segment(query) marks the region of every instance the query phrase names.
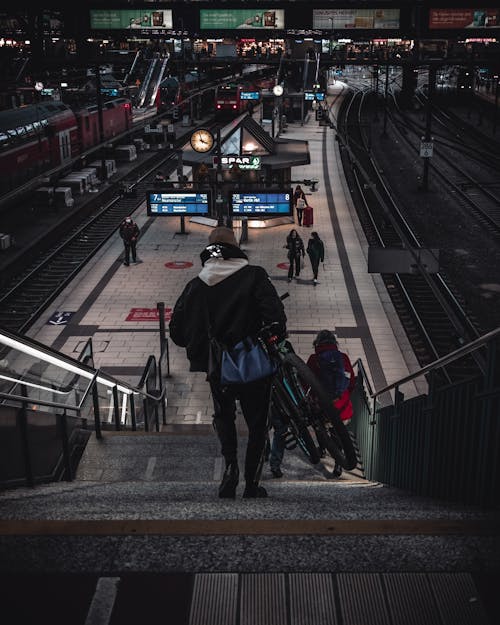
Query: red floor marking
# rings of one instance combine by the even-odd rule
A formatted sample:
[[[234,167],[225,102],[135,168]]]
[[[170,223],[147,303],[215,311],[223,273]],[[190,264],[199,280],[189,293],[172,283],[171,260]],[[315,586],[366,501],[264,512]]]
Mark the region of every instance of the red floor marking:
[[[166,263],[165,262],[165,267],[172,269],[181,269],[188,268],[193,266],[193,263],[188,261],[171,261]]]
[[[152,309],[148,308],[132,308],[126,318],[126,321],[158,321],[159,317],[158,310],[155,308]],[[172,313],[172,308],[165,308],[165,320],[168,321],[171,319]]]
[[[284,262],[277,264],[277,267],[284,270],[288,270],[289,268],[289,263],[285,262]]]

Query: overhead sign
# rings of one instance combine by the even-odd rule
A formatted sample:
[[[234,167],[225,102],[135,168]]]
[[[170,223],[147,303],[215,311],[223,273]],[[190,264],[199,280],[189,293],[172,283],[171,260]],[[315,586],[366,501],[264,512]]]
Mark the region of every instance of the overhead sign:
[[[71,318],[75,313],[73,312],[61,311],[56,311],[50,318],[46,324],[53,325],[67,325],[67,324]]]
[[[261,218],[272,216],[290,216],[292,210],[291,205],[292,191],[288,191],[233,193],[231,203],[233,216],[253,216]]]
[[[142,322],[145,321],[159,321],[159,312],[157,308],[132,308],[127,316],[125,320],[128,321]],[[170,321],[172,314],[172,308],[165,308],[165,312],[164,316],[166,321]]]
[[[321,92],[321,91],[317,92],[311,91],[305,91],[304,94],[304,99],[307,101],[324,101],[325,99],[325,92]]]
[[[500,8],[474,8],[468,9],[430,9],[429,16],[429,29],[471,29],[500,28]]]
[[[187,190],[177,190],[179,191],[165,192],[151,191],[147,193],[147,214],[151,216],[157,216],[162,215],[193,216],[208,215],[209,211],[209,192],[200,193]]]
[[[241,170],[260,170],[261,166],[261,156],[244,155],[238,156],[221,156],[220,160],[222,168],[231,168],[233,165],[237,165]],[[217,165],[218,161],[218,157],[214,157],[214,165]]]
[[[371,9],[339,8],[337,9],[313,9],[313,28],[328,30],[357,29],[398,29],[400,24],[400,9],[384,8]]]
[[[117,9],[103,10],[99,9],[90,11],[90,27],[94,30],[124,30],[147,29],[171,29],[173,25],[172,16],[172,10],[159,9],[153,10],[142,8],[144,9],[128,10]]]
[[[240,99],[243,100],[259,100],[260,96],[259,92],[257,91],[241,91],[240,94]]]
[[[200,30],[249,29],[285,29],[285,13],[283,9],[254,9],[200,9]]]

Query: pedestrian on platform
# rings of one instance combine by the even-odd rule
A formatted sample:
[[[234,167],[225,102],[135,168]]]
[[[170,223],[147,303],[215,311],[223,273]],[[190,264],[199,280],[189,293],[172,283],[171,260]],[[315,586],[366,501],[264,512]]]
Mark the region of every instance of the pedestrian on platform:
[[[311,237],[308,242],[307,251],[311,263],[313,274],[313,284],[316,286],[318,283],[318,273],[319,263],[324,261],[324,245],[317,232],[312,232]]]
[[[124,265],[129,266],[130,262],[130,253],[132,253],[132,262],[137,263],[137,254],[136,250],[137,242],[140,232],[138,225],[133,221],[132,217],[128,216],[122,222],[119,229],[119,232],[124,244],[125,256]]]
[[[297,214],[298,225],[302,227],[302,221],[303,217],[304,209],[308,204],[305,194],[300,185],[297,185],[293,195],[293,204]]]
[[[211,337],[226,346],[232,347],[248,336],[255,337],[263,325],[278,322],[279,334],[286,334],[286,317],[282,303],[265,270],[259,266],[250,265],[246,256],[239,247],[232,230],[223,226],[218,226],[211,232],[208,245],[201,254],[202,268],[198,276],[187,284],[175,305],[170,324],[170,336],[175,344],[185,348],[190,364],[190,371],[209,372],[209,346]],[[214,406],[214,426],[221,444],[221,451],[225,461],[225,471],[219,489],[219,498],[234,498],[239,477],[237,434],[235,425],[236,411],[235,400],[239,400],[248,429],[248,439],[245,463],[245,483],[244,498],[267,497],[267,492],[259,483],[261,475],[267,436],[267,419],[271,381],[269,377],[245,384],[222,386],[220,380],[212,376],[209,380]]]
[[[287,237],[285,248],[289,251],[287,254],[289,261],[288,278],[288,282],[291,282],[295,269],[295,277],[298,278],[300,274],[301,262],[305,255],[304,244],[296,229],[292,229]]]

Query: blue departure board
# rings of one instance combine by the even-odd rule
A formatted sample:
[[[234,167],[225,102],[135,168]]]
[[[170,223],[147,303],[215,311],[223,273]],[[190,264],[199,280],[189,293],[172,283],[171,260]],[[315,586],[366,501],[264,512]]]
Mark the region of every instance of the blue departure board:
[[[147,214],[153,216],[185,216],[208,215],[209,211],[209,192],[200,193],[183,190],[166,192],[162,191],[150,191],[147,195]]]
[[[260,95],[258,91],[241,91],[240,94],[240,99],[243,100],[259,100]]]
[[[272,216],[290,216],[292,212],[291,200],[292,196],[292,190],[285,191],[254,192],[240,193],[233,193],[231,203],[233,216],[251,216],[261,218]]]

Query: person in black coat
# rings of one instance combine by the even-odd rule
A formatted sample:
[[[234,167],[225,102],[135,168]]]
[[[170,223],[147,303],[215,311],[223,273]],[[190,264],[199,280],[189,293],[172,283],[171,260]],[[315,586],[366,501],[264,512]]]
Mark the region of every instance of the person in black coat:
[[[292,229],[287,237],[285,248],[288,250],[287,256],[289,260],[288,282],[291,282],[295,270],[295,277],[298,278],[300,274],[301,262],[305,255],[304,245],[302,240],[298,233],[295,229]]]
[[[317,283],[319,263],[324,261],[324,245],[317,232],[312,232],[311,237],[308,242],[307,253],[309,256],[313,272],[313,282],[315,286]]]
[[[140,232],[138,225],[133,220],[133,219],[129,216],[124,219],[119,228],[119,232],[124,244],[125,252],[125,256],[124,265],[129,266],[130,262],[130,253],[132,253],[132,262],[137,263],[137,257],[136,250],[137,242]]]
[[[255,337],[263,326],[277,321],[280,335],[286,333],[286,317],[282,303],[264,268],[250,265],[246,256],[239,247],[231,229],[221,226],[214,229],[209,238],[209,244],[200,255],[203,267],[198,276],[187,284],[175,305],[169,327],[170,337],[175,344],[185,348],[190,364],[190,371],[208,372],[209,356],[209,334],[230,348],[249,335]],[[226,468],[219,490],[219,498],[234,498],[239,478],[239,470],[237,456],[237,434],[235,424],[235,399],[239,399],[249,432],[245,463],[245,489],[242,497],[266,497],[268,492],[259,485],[267,437],[267,418],[271,381],[269,377],[247,384],[222,387],[219,381],[209,379],[214,405],[214,425],[221,444],[221,451],[226,463]]]

